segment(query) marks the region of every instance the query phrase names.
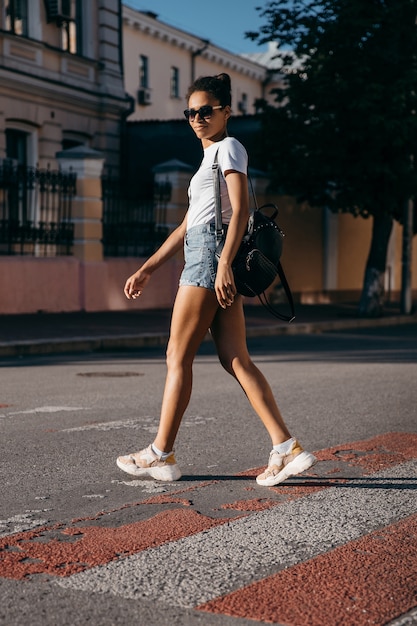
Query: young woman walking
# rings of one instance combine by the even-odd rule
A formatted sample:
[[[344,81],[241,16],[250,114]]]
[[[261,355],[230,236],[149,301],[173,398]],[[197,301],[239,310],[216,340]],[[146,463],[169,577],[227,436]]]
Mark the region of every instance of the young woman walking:
[[[269,385],[264,376],[251,360],[247,347],[242,297],[236,291],[232,268],[232,264],[245,232],[249,215],[247,172],[247,153],[242,144],[227,134],[227,122],[231,114],[231,82],[227,73],[216,76],[198,78],[190,88],[188,94],[188,107],[184,113],[197,138],[201,141],[204,154],[200,168],[191,180],[189,188],[189,208],[185,219],[169,236],[162,246],[126,281],[124,292],[128,299],[135,299],[142,294],[153,272],[184,247],[185,263],[173,309],[169,341],[167,351],[167,373],[157,436],[147,448],[117,459],[117,466],[134,477],[147,475],[157,480],[166,481],[178,480],[182,475],[173,453],[174,444],[182,418],[190,400],[192,385],[192,367],[196,352],[209,329],[213,338],[220,362],[226,371],[237,380],[270,435],[272,446],[267,469],[256,478],[258,484],[266,486],[275,485],[310,468],[317,460],[293,438],[284,422]],[[215,202],[213,189],[212,166],[216,153],[221,173],[221,190],[222,222],[228,226],[226,239],[218,265],[215,260],[216,239],[215,232]]]

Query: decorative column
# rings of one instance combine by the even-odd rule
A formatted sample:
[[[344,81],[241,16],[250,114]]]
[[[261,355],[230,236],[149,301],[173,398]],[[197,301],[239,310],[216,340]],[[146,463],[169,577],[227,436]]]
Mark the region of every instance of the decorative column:
[[[78,146],[67,150],[61,151],[56,154],[60,168],[64,171],[73,171],[77,176],[77,193],[72,202],[72,220],[74,224],[74,237],[73,256],[83,262],[98,262],[103,260],[102,231],[102,223],[103,207],[101,185],[101,177],[104,161],[101,153],[84,146]]]

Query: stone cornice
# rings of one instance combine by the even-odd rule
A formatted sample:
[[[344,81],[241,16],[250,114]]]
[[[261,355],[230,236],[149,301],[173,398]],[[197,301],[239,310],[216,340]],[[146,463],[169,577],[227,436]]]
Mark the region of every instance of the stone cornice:
[[[0,90],[2,96],[6,93],[15,94],[21,93],[20,99],[35,102],[39,96],[41,102],[46,99],[51,106],[84,107],[93,112],[104,108],[110,115],[118,115],[128,109],[128,103],[126,96],[122,97],[96,90],[75,88],[70,85],[66,85],[61,82],[41,78],[23,70],[17,71],[0,65],[0,80],[3,84]]]

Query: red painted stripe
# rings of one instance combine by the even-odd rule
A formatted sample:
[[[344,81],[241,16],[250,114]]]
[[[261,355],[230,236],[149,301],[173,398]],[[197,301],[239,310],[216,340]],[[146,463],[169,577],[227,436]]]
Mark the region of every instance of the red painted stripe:
[[[417,457],[417,433],[402,433],[394,432],[379,435],[369,439],[343,444],[319,451],[314,453],[319,461],[331,462],[335,464],[332,473],[336,476],[348,467],[360,468],[365,475],[377,472],[402,463]],[[238,475],[255,478],[265,467],[248,469]],[[321,466],[313,466],[313,470]]]
[[[59,576],[68,576],[99,565],[104,565],[122,556],[128,556],[149,548],[158,546],[170,541],[174,541],[228,522],[228,519],[212,519],[190,510],[176,509],[157,514],[149,519],[114,528],[92,526],[83,528],[77,527],[63,528],[58,526],[21,533],[0,540],[0,577],[20,579],[33,574],[46,573]],[[45,542],[40,541],[44,536]]]
[[[214,480],[191,487],[181,489],[168,495],[155,496],[140,502],[127,504],[111,511],[102,511],[93,517],[73,519],[73,525],[66,528],[64,524],[57,524],[52,527],[19,533],[0,539],[0,577],[21,579],[30,574],[46,573],[61,576],[67,576],[116,559],[121,555],[127,556],[164,543],[177,540],[227,522],[229,518],[219,519],[217,510],[214,517],[201,515],[190,509],[190,501],[182,496],[191,491],[213,485]],[[260,511],[310,494],[347,480],[349,476],[368,475],[417,457],[417,434],[403,433],[388,433],[368,440],[345,444],[317,452],[317,458],[325,463],[314,466],[311,473],[297,478],[296,484],[290,482],[264,491],[266,498],[249,498],[221,505],[224,510],[233,509],[243,512]],[[164,504],[179,505],[185,508],[167,511],[151,517],[147,520],[112,528],[95,526],[81,528],[78,524],[96,520],[127,508],[153,504]],[[252,469],[242,475],[254,476],[261,471]],[[248,487],[248,496],[254,490]]]
[[[400,433],[386,433],[367,440],[359,441],[342,445],[336,446],[320,452],[318,457],[320,461],[333,460],[340,460],[348,463],[349,466],[361,468],[365,475],[377,472],[413,459],[417,458],[417,434],[413,433]]]
[[[250,511],[261,510],[306,496],[341,483],[347,482],[359,476],[365,476],[411,460],[417,458],[417,434],[411,433],[387,433],[367,440],[347,443],[318,451],[314,453],[320,463],[314,466],[311,470],[296,478],[296,484],[292,483],[291,479],[276,487],[270,487],[268,491],[279,495],[280,499],[275,501],[257,498],[253,500],[239,501],[222,506],[222,508]],[[264,467],[248,469],[238,475],[253,478],[263,471]]]
[[[298,565],[218,599],[199,606],[197,610],[266,622],[275,622],[297,626],[317,626],[330,625],[357,626],[382,625],[417,606],[417,514],[398,523],[372,533],[304,563]]]

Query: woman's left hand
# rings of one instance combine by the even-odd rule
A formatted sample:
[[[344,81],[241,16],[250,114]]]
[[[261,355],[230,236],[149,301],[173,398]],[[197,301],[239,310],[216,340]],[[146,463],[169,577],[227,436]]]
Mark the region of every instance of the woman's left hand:
[[[220,261],[219,262],[215,284],[215,291],[217,299],[221,307],[225,309],[227,306],[231,306],[237,293],[232,268],[227,264]]]

